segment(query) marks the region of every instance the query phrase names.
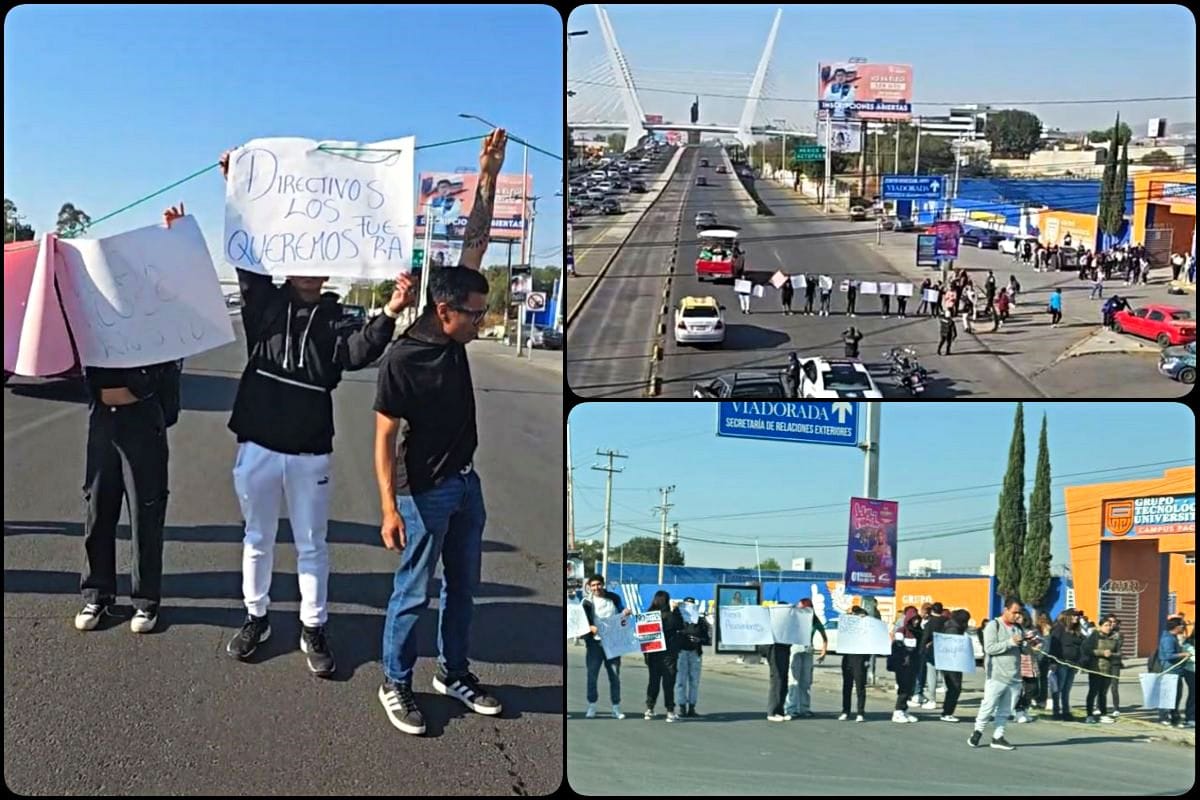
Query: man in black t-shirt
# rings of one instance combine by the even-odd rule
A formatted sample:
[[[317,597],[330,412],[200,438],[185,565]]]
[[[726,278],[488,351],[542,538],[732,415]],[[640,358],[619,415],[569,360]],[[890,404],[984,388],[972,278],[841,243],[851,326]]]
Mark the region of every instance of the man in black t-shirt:
[[[377,694],[391,723],[404,733],[422,734],[426,727],[412,691],[412,677],[417,655],[416,628],[420,614],[428,606],[427,587],[440,559],[443,567],[439,630],[439,666],[433,681],[435,691],[458,699],[478,714],[497,715],[502,706],[469,670],[468,646],[473,600],[480,582],[483,530],[486,518],[480,482],[471,465],[477,443],[474,393],[465,345],[475,338],[487,310],[488,282],[478,269],[487,246],[497,175],[504,158],[505,134],[500,129],[486,140],[480,158],[480,182],[466,233],[460,267],[432,270],[423,314],[392,344],[380,368],[377,387],[374,460],[382,510],[381,538],[386,547],[401,554],[385,619],[382,660],[385,679]],[[400,436],[402,420],[408,429]]]

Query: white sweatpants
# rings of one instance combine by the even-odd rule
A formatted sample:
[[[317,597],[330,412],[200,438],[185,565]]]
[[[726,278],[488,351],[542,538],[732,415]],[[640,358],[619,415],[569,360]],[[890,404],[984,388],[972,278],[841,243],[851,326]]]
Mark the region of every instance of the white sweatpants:
[[[250,614],[262,617],[267,612],[276,538],[282,497],[286,496],[289,517],[297,551],[297,568],[301,601],[300,616],[302,624],[312,627],[325,624],[327,618],[328,550],[326,541],[332,484],[332,455],[289,455],[276,452],[246,441],[239,446],[233,472],[234,485],[245,522],[243,557],[243,591],[245,604]]]

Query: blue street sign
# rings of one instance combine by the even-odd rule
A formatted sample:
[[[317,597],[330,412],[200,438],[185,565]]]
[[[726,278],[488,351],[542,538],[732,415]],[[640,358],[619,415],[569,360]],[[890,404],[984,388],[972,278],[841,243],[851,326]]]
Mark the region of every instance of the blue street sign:
[[[882,198],[890,200],[912,200],[937,199],[943,197],[946,180],[940,176],[884,175],[882,179]]]
[[[857,446],[859,429],[858,418],[864,407],[857,403],[825,401],[762,401],[758,402],[722,402],[717,404],[717,436],[852,446]]]

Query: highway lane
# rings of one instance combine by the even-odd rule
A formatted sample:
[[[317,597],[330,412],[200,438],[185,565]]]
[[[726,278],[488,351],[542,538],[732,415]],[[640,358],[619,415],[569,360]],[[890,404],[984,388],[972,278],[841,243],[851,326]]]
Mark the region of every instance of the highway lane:
[[[172,430],[163,607],[157,631],[139,638],[126,623],[80,635],[70,623],[78,607],[86,407],[72,384],[14,379],[5,390],[4,512],[4,763],[7,786],[21,794],[386,795],[549,794],[562,782],[562,649],[545,631],[562,625],[562,378],[556,371],[495,354],[490,342],[470,346],[481,440],[476,460],[488,507],[482,581],[472,632],[472,668],[506,704],[501,718],[485,718],[432,691],[434,664],[439,578],[431,585],[431,606],[422,619],[415,688],[430,729],[426,737],[409,737],[390,727],[377,701],[381,628],[397,558],[379,544],[377,496],[371,460],[375,369],[348,374],[335,394],[335,485],[331,513],[330,639],[340,668],[336,680],[322,681],[308,674],[296,645],[299,634],[295,552],[286,522],[282,523],[275,558],[271,641],[254,663],[238,664],[223,653],[224,643],[241,622],[241,520],[230,477],[236,444],[225,425],[246,353],[238,322],[238,342],[186,361],[181,422]],[[118,569],[128,571],[128,528],[122,526]]]

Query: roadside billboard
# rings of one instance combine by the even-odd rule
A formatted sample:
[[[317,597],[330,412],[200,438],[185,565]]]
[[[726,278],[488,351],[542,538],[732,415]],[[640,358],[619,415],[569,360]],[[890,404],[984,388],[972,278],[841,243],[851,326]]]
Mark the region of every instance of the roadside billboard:
[[[416,219],[415,236],[418,240],[425,235],[425,216],[428,204],[432,203],[433,239],[438,240],[461,240],[474,202],[479,178],[478,173],[429,172],[420,174]],[[517,174],[501,174],[498,178],[491,232],[492,240],[515,241],[521,239],[521,176]],[[524,194],[532,196],[532,175],[530,175]]]
[[[850,154],[861,152],[861,123],[857,120],[843,120],[835,119],[831,122],[822,122],[818,134],[820,147],[829,140],[831,152]],[[825,126],[831,124],[832,128],[827,137]]]
[[[887,64],[863,64],[844,62],[820,63],[818,73],[818,109],[837,119],[852,118],[878,120],[910,120],[912,111],[912,69],[910,65]]]

